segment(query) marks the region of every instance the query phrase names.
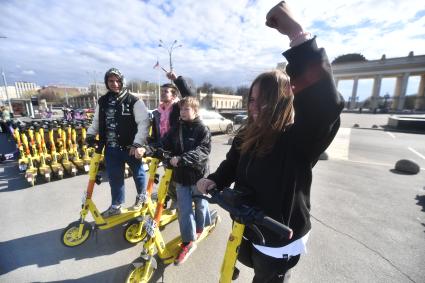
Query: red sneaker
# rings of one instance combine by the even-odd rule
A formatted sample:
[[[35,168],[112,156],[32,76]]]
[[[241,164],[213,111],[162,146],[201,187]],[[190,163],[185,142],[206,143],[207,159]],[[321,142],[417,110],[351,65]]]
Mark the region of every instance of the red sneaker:
[[[178,256],[175,260],[174,264],[177,265],[179,265],[185,262],[186,260],[190,255],[197,247],[195,243],[193,242],[188,243],[190,244],[185,245],[181,244],[181,250]]]

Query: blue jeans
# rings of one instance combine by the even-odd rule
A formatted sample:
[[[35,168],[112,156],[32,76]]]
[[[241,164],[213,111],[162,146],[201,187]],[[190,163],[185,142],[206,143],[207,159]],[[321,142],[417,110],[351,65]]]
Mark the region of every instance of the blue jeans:
[[[112,205],[121,205],[125,200],[125,192],[124,179],[125,163],[127,163],[132,171],[134,180],[136,187],[137,193],[140,194],[146,190],[146,175],[145,171],[143,167],[143,162],[133,156],[129,156],[129,150],[125,149],[125,151],[118,147],[106,147],[104,155],[105,155],[106,170],[108,177],[111,190],[112,201]]]
[[[196,240],[196,231],[200,231],[205,227],[211,225],[211,218],[210,213],[208,207],[208,201],[200,198],[192,198],[193,195],[202,195],[197,189],[196,185],[184,186],[176,182],[177,202],[178,216],[180,231],[183,243],[185,243]],[[193,210],[192,205],[192,200],[195,204],[195,211]]]

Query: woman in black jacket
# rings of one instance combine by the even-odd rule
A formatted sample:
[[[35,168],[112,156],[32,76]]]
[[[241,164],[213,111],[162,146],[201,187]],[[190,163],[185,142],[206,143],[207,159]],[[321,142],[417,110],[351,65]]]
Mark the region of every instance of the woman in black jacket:
[[[330,65],[324,50],[317,47],[316,43],[294,18],[285,2],[281,2],[268,12],[266,25],[289,37],[291,49],[283,53],[288,62],[286,71],[276,70],[259,75],[251,85],[248,104],[248,123],[236,136],[225,160],[221,163],[216,172],[197,182],[198,190],[205,194],[211,187],[225,188],[235,182],[234,188],[243,192],[249,204],[262,210],[267,215],[292,228],[294,232],[293,238],[289,240],[260,227],[265,239],[265,245],[259,245],[251,229],[247,228],[239,253],[239,261],[248,266],[254,268],[254,282],[282,282],[289,277],[289,269],[296,265],[301,254],[305,253],[307,240],[311,226],[310,219],[310,190],[312,179],[312,169],[321,154],[329,145],[337,133],[340,123],[339,116],[344,104],[342,98],[338,93],[335,86]]]

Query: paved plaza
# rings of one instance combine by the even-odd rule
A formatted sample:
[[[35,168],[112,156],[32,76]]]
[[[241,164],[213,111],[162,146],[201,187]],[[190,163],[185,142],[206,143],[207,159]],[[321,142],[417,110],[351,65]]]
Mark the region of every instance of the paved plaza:
[[[312,230],[308,245],[308,253],[293,270],[291,283],[322,282],[425,282],[425,188],[425,135],[385,131],[380,127],[386,124],[389,115],[343,114],[341,128],[335,140],[327,152],[329,159],[320,161],[315,167],[312,189]],[[0,163],[0,205],[2,209],[0,237],[0,282],[124,282],[129,265],[140,253],[141,245],[132,246],[123,239],[123,227],[97,232],[82,246],[71,248],[64,247],[60,241],[61,232],[69,223],[78,219],[82,196],[87,182],[87,175],[82,175],[29,188],[18,171],[16,163]],[[222,221],[211,235],[198,245],[197,249],[182,266],[160,264],[152,282],[218,283],[220,267],[232,221],[223,210],[219,209]],[[216,168],[229,148],[227,135],[214,135],[213,140],[213,151],[211,155],[211,168]],[[93,199],[100,210],[107,209],[110,199],[109,186],[106,182],[95,188]],[[401,159],[406,159],[416,162],[421,168],[418,175],[406,175],[394,170],[394,164]],[[135,188],[131,178],[126,180],[126,203],[131,206],[135,197]],[[178,226],[174,223],[164,229],[165,239],[171,239],[178,234]],[[236,282],[250,282],[252,271],[239,265],[242,273]],[[358,128],[351,127],[357,122]]]

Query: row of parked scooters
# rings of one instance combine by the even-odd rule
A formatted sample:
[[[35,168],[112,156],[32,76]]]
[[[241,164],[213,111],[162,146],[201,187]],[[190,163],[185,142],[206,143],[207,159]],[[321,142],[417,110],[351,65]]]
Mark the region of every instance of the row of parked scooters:
[[[58,120],[37,120],[39,121],[21,122],[15,122],[11,124],[13,131],[13,135],[19,151],[19,170],[25,173],[25,178],[30,185],[33,186],[40,181],[49,182],[54,178],[61,179],[65,176],[73,177],[79,173],[87,173],[89,170],[90,161],[95,149],[87,145],[85,141],[87,128],[90,124],[90,120],[78,120],[74,121]],[[130,175],[129,168],[126,168],[126,176]],[[101,163],[104,161],[102,157]]]

